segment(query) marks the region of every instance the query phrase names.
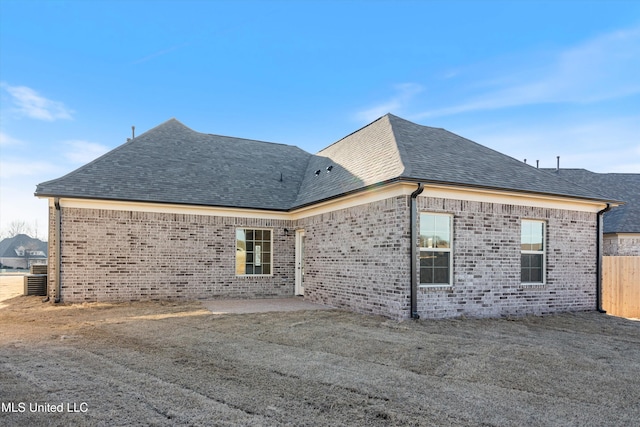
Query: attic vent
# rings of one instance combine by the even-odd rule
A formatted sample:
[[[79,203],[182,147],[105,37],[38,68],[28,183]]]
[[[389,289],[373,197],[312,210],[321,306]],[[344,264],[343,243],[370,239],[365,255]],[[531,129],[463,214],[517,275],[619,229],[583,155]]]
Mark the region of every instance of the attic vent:
[[[321,171],[322,170],[317,170],[315,173],[315,175],[316,177],[320,175]]]
[[[333,168],[333,166],[331,165],[326,168],[327,173],[331,172]]]

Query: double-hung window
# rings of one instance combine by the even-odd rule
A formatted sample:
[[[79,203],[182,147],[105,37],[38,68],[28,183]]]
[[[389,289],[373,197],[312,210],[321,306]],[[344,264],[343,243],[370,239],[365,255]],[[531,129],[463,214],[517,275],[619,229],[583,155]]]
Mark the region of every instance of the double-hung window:
[[[452,215],[436,213],[420,213],[420,234],[419,238],[420,256],[420,285],[452,285],[452,233],[453,222]]]
[[[261,229],[236,228],[236,275],[268,275],[272,274],[272,234],[271,230]]]
[[[532,283],[543,284],[545,281],[545,253],[546,249],[545,240],[545,221],[522,220],[521,229],[521,283]]]

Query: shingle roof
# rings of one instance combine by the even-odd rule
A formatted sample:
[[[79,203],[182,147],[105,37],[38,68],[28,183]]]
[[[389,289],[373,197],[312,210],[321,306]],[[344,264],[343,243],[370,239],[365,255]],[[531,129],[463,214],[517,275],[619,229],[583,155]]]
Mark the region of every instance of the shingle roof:
[[[604,233],[640,233],[640,174],[622,173],[596,173],[583,169],[563,169],[557,170],[549,170],[557,176],[577,183],[585,187],[592,188],[603,194],[608,198],[623,201],[623,205],[616,207],[604,214]]]
[[[101,157],[61,178],[37,185],[36,196],[59,196],[280,210],[287,210],[314,203],[381,183],[405,180],[549,194],[597,200],[607,200],[596,191],[577,185],[442,129],[427,127],[387,114],[313,155],[293,146],[195,132],[174,119],[170,120],[124,144]]]
[[[6,238],[0,241],[0,257],[5,258],[14,258],[18,256],[15,250],[21,247],[31,250],[43,251],[46,255],[48,252],[48,247],[47,242],[44,242],[38,239],[33,238],[25,234],[19,234],[10,238]],[[38,256],[30,256],[34,258]]]
[[[302,205],[374,184],[391,180],[404,180],[448,184],[461,184],[467,186],[566,196],[598,200],[607,199],[596,191],[562,179],[503,154],[442,129],[419,125],[393,115],[388,114],[319,152],[309,163],[297,202]],[[337,166],[337,173],[324,174],[327,166]],[[317,170],[322,171],[318,177],[314,175]]]
[[[290,207],[296,198],[304,170],[311,155],[294,146],[194,132],[175,119],[171,119],[109,152],[103,156],[61,178],[37,185],[36,195],[77,197],[119,200],[284,210]]]

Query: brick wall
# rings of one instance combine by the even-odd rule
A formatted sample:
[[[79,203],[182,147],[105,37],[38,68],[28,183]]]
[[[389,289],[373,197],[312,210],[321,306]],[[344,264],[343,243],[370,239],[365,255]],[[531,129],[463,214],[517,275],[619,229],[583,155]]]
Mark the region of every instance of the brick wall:
[[[305,299],[359,312],[384,315],[396,319],[409,317],[410,265],[409,196],[400,196],[380,201],[291,221],[232,218],[192,215],[63,208],[62,295],[65,302],[232,297],[276,297],[294,295],[294,232],[285,233],[284,229],[305,228]],[[595,308],[596,255],[595,248],[596,214],[573,211],[434,198],[421,196],[418,200],[419,211],[453,213],[454,229],[453,245],[454,285],[442,288],[418,288],[418,311],[421,317],[434,318],[464,316],[483,317],[545,313],[574,310],[589,310]],[[273,277],[235,276],[235,231],[237,227],[271,228],[274,242]],[[523,287],[520,281],[520,228],[522,219],[544,220],[546,224],[546,282],[545,286]],[[52,289],[55,276],[55,226],[51,208],[49,280]]]
[[[605,235],[603,244],[604,248],[603,253],[608,256],[640,256],[640,234],[634,233],[632,234],[609,234]]]
[[[314,216],[298,221],[297,226],[305,229],[305,299],[363,313],[378,314],[400,319],[409,316],[409,273],[410,263],[408,198],[404,196]]]
[[[216,217],[212,216],[69,208],[62,207],[62,297],[64,302],[152,300],[161,299],[194,299],[224,297],[277,297],[294,295],[294,235],[285,235],[284,228],[291,226],[289,221]],[[237,227],[271,228],[273,233],[273,276],[235,276],[235,231]]]
[[[418,310],[421,317],[434,318],[462,316],[479,317],[493,317],[509,315],[540,314],[562,311],[591,310],[595,308],[596,270],[596,214],[573,211],[422,197],[418,197],[419,210],[427,212],[446,212],[454,215],[454,240],[453,244],[454,282],[452,287],[430,288],[420,288],[418,294]],[[520,235],[522,219],[544,220],[546,224],[546,285],[525,287],[520,283]]]

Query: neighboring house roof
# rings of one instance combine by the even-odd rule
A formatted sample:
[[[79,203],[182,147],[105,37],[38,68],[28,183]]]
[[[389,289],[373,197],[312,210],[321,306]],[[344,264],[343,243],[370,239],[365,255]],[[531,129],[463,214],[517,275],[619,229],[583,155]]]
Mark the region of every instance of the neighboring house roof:
[[[46,257],[48,251],[48,247],[47,243],[24,234],[19,234],[10,238],[6,238],[0,241],[0,258],[22,258],[25,256],[17,254],[17,250],[22,248],[31,251],[37,251],[42,252],[45,254],[38,257]],[[30,258],[37,258],[39,255],[31,255]]]
[[[187,204],[280,210],[289,210],[386,182],[409,181],[449,184],[600,200],[607,200],[596,191],[565,180],[442,129],[427,127],[388,114],[313,155],[293,146],[199,133],[172,119],[126,143],[92,162],[61,178],[37,185],[36,195]]]
[[[564,169],[559,170],[549,169],[555,175],[575,182],[585,187],[592,188],[609,198],[624,201],[623,205],[616,207],[604,214],[603,233],[640,233],[640,174],[624,173],[597,173],[582,169]]]

